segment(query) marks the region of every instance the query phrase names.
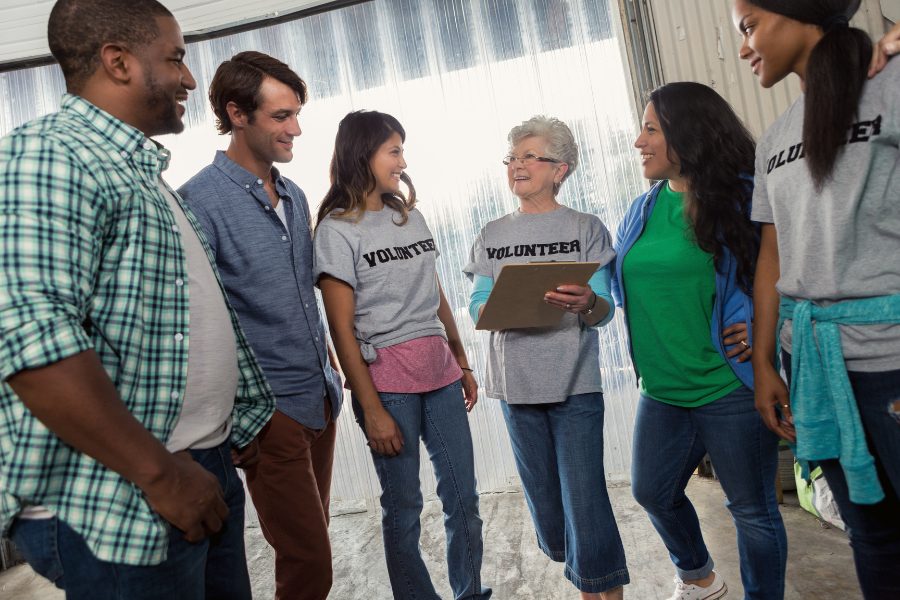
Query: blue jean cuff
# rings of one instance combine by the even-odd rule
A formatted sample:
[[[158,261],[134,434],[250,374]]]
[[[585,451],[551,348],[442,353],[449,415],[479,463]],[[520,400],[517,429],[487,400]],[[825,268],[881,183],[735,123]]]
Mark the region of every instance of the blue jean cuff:
[[[695,580],[704,578],[711,574],[714,568],[714,563],[710,555],[706,564],[700,568],[686,571],[676,567],[676,574],[682,581],[689,580]]]
[[[565,562],[566,558],[564,550],[551,550],[538,536],[537,542],[540,549],[546,555],[555,562]]]
[[[587,593],[598,593],[613,589],[620,586],[627,585],[630,581],[628,570],[625,568],[619,569],[602,577],[596,578],[584,578],[580,577],[567,565],[564,572],[565,576],[579,591]]]

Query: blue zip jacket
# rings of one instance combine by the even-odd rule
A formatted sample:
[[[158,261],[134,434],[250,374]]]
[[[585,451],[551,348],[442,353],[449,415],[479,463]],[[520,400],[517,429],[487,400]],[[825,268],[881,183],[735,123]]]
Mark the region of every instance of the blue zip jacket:
[[[728,359],[721,332],[730,325],[745,322],[748,326],[748,342],[752,347],[752,329],[751,324],[753,312],[752,299],[742,291],[737,282],[737,261],[731,252],[726,248],[721,261],[723,265],[717,265],[715,279],[715,295],[710,333],[712,344],[730,366],[737,377],[746,387],[753,389],[753,373],[750,361],[738,362],[738,356]],[[626,213],[618,228],[615,243],[616,256],[613,266],[611,285],[611,292],[617,306],[622,308],[629,337],[629,350],[635,371],[638,375],[633,353],[628,324],[628,317],[622,272],[624,258],[643,232],[660,190],[666,182],[662,181],[657,183],[647,192],[636,198]]]

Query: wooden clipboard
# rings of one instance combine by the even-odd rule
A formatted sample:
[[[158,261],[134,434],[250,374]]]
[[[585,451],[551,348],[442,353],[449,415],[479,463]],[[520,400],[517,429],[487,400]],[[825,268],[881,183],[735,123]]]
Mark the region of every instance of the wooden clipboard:
[[[535,263],[509,264],[502,268],[476,325],[477,330],[498,330],[556,326],[561,320],[565,312],[544,302],[544,293],[564,284],[585,285],[600,266],[600,262],[533,262]]]

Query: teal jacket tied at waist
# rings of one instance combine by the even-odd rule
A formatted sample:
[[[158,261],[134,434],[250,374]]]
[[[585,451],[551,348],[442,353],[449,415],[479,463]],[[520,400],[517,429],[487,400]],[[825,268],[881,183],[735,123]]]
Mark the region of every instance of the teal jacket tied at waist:
[[[860,504],[875,504],[885,497],[879,482],[873,459],[868,450],[859,413],[846,369],[840,338],[839,325],[863,325],[900,323],[900,295],[840,301],[825,308],[807,301],[781,297],[779,329],[785,319],[793,320],[792,352],[791,405],[797,435],[796,456],[802,460],[839,459],[846,478],[851,501]]]

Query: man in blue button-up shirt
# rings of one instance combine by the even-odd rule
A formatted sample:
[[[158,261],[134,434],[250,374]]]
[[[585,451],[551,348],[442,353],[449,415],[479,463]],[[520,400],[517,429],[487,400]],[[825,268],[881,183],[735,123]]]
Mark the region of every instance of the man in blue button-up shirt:
[[[230,147],[178,190],[198,219],[212,249],[231,304],[277,399],[277,412],[259,436],[260,461],[247,469],[248,485],[266,538],[276,551],[276,598],[326,599],[333,579],[327,526],[336,426],[342,398],[340,379],[330,361],[327,337],[314,292],[310,214],[305,195],[297,185],[280,175],[272,163],[291,161],[293,139],[301,134],[297,116],[307,97],[305,83],[283,63],[260,52],[242,52],[220,65],[210,85],[210,98],[220,134],[231,133]]]

